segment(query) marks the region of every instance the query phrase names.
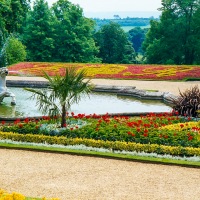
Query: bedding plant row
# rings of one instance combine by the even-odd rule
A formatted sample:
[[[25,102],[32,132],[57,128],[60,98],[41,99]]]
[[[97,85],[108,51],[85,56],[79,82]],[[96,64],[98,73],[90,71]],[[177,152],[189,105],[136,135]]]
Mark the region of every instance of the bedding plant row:
[[[159,114],[151,113],[145,116],[136,117],[120,116],[110,116],[106,114],[102,116],[94,114],[90,115],[81,114],[75,115],[72,112],[69,117],[67,114],[67,122],[63,128],[60,128],[56,118],[52,119],[44,116],[42,120],[32,120],[27,118],[23,121],[18,119],[11,124],[6,124],[3,120],[1,123],[0,138],[5,139],[10,139],[19,141],[21,136],[21,141],[40,143],[43,142],[69,145],[69,141],[77,141],[81,144],[95,146],[90,143],[96,143],[98,147],[121,150],[134,150],[128,147],[136,144],[149,146],[154,145],[154,153],[156,144],[157,153],[162,153],[164,152],[159,150],[161,146],[170,147],[191,148],[200,149],[200,121],[198,121],[194,118],[177,116],[172,113],[163,113]],[[145,147],[141,149],[134,149],[137,151],[143,151]],[[182,151],[177,154],[185,155]],[[27,141],[28,138],[32,138],[31,140]],[[35,139],[33,139],[35,135]]]
[[[199,80],[200,74],[200,66],[189,66],[183,65],[179,66],[171,65],[140,65],[132,64],[128,65],[122,64],[106,64],[72,63],[62,63],[28,62],[24,62],[9,66],[10,75],[22,75],[39,76],[43,75],[42,71],[44,71],[51,76],[58,74],[64,77],[65,69],[69,67],[74,67],[79,70],[86,69],[86,74],[88,78],[99,78],[120,79],[126,79],[159,80],[185,80],[190,79],[195,80]]]

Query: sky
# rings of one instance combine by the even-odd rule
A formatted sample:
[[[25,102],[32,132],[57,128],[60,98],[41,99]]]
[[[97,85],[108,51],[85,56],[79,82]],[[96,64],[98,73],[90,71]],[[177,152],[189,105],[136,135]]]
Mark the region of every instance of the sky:
[[[157,9],[161,7],[161,0],[68,0],[72,3],[75,4],[79,4],[80,7],[83,8],[84,13],[87,14],[92,13],[94,14],[98,12],[98,13],[102,12],[101,13],[111,12],[116,14],[124,12],[133,12],[133,11],[137,13],[141,12],[158,13]],[[46,0],[50,6],[58,0]]]

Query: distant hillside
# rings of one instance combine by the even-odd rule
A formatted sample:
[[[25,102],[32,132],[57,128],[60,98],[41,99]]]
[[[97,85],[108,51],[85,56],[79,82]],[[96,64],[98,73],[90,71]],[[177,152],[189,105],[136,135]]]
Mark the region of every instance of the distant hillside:
[[[119,11],[121,12],[117,11],[116,12],[110,11],[112,12],[84,12],[84,15],[89,18],[93,18],[106,19],[113,19],[114,17],[112,16],[117,15],[118,15],[122,18],[128,18],[126,17],[135,18],[151,18],[149,17],[160,18],[158,17],[162,14],[161,13],[160,11],[123,11],[125,12]]]
[[[112,21],[113,22],[118,23],[120,26],[125,27],[142,27],[140,28],[144,27],[146,28],[150,26],[150,21],[153,20],[160,20],[157,18],[152,18],[154,17],[146,18],[132,18],[126,17],[128,18],[122,18],[122,19],[117,15],[115,15],[115,19],[105,19],[91,18],[96,22],[97,28],[97,29],[106,24],[107,24]]]

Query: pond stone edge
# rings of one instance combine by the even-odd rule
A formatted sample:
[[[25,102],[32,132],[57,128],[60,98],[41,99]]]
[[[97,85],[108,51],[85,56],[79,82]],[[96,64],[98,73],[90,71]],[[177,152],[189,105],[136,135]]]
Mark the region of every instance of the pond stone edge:
[[[136,98],[151,100],[162,100],[167,103],[172,103],[172,100],[177,98],[178,97],[169,92],[164,92],[154,91],[140,90],[135,88],[137,87],[133,86],[123,86],[103,85],[94,85],[92,91],[97,92],[104,92],[115,93],[116,95],[123,96],[138,97]],[[35,81],[17,80],[7,80],[6,83],[8,87],[21,87],[44,88],[48,86],[48,81]]]

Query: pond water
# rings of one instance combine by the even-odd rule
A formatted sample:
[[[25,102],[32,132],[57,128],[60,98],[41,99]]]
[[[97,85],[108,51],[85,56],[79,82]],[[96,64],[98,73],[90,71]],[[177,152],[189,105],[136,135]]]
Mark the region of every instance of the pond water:
[[[76,114],[83,113],[87,114],[91,114],[96,113],[96,114],[115,113],[126,113],[159,112],[169,112],[173,109],[161,101],[155,100],[142,100],[137,98],[121,96],[117,96],[116,94],[94,92],[90,94],[90,97],[85,97],[81,98],[81,101],[77,104],[72,105],[71,110]],[[16,95],[16,106],[10,106],[11,98],[5,98],[2,104],[0,104],[0,117],[26,117],[41,116],[43,115],[38,109],[36,105],[36,101],[28,99],[31,95],[31,93],[27,91],[23,90],[23,88],[14,88],[12,87],[8,89]]]

